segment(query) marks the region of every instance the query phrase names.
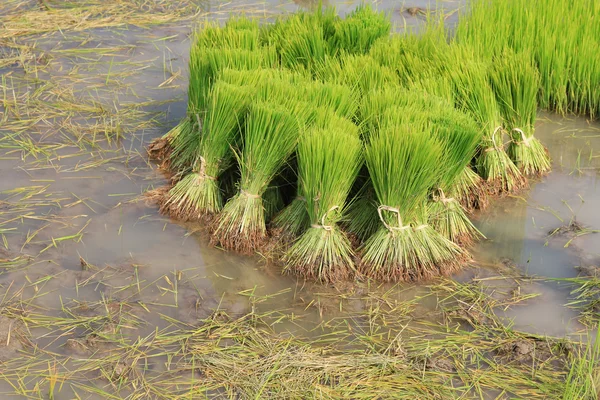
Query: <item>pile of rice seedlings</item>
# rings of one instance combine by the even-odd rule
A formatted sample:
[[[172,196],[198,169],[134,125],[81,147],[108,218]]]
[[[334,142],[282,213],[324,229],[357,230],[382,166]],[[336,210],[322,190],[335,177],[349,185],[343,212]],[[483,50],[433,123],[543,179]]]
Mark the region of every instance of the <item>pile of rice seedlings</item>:
[[[364,4],[343,19],[330,7],[280,17],[265,26],[246,18],[232,19],[222,26],[207,24],[196,32],[191,50],[187,116],[164,139],[165,164],[173,175],[173,186],[163,197],[161,210],[180,220],[203,221],[211,235],[211,244],[242,253],[259,252],[281,264],[282,270],[327,283],[362,275],[386,281],[425,279],[454,272],[468,257],[467,246],[481,236],[466,211],[486,205],[488,196],[509,194],[527,185],[526,177],[550,171],[549,156],[534,134],[537,107],[596,115],[600,102],[599,26],[564,23],[561,14],[589,22],[600,17],[600,6],[565,5],[559,0],[549,0],[549,8],[540,0],[476,0],[468,14],[460,19],[455,37],[448,37],[443,18],[429,14],[423,34],[390,35],[390,18]],[[488,23],[491,15],[504,22],[500,25]],[[565,29],[561,36],[552,23]]]

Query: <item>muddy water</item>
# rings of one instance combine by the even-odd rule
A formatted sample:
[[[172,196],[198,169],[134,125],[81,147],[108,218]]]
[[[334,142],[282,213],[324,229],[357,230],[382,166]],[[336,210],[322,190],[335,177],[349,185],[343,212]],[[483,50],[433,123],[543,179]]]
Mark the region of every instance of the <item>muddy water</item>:
[[[0,144],[0,231],[4,244],[0,259],[14,260],[21,253],[31,257],[14,267],[8,264],[0,278],[3,292],[28,300],[29,304],[58,315],[63,304],[98,301],[103,298],[140,302],[167,316],[190,323],[220,307],[234,316],[250,310],[249,296],[271,296],[256,306],[263,310],[285,308],[310,313],[303,326],[317,325],[322,315],[343,316],[348,310],[329,298],[338,293],[365,290],[360,288],[333,289],[299,282],[265,266],[259,257],[240,257],[208,246],[199,226],[177,224],[159,215],[155,206],[145,204],[139,196],[149,188],[162,186],[167,182],[153,163],[148,163],[143,149],[151,140],[164,134],[185,112],[186,65],[191,26],[172,26],[149,30],[136,28],[86,31],[67,34],[51,34],[37,40],[37,51],[50,55],[48,66],[31,75],[18,65],[11,69],[3,86],[21,102],[39,92],[43,95],[28,102],[33,122],[25,131],[45,152],[23,158],[25,143],[9,140],[10,132],[18,131],[22,124],[9,125]],[[537,136],[548,146],[555,170],[518,195],[499,200],[474,218],[487,239],[474,248],[475,263],[482,266],[467,273],[484,279],[509,270],[537,278],[518,287],[522,292],[540,295],[504,314],[516,327],[529,331],[561,336],[580,329],[574,312],[566,307],[569,289],[546,279],[576,276],[575,266],[596,262],[599,236],[592,233],[574,238],[572,234],[548,235],[556,229],[574,220],[592,229],[600,229],[600,193],[595,185],[600,156],[600,124],[588,124],[583,118],[566,118],[543,114],[538,122]],[[247,11],[267,17],[304,6],[291,3],[234,3],[212,5],[210,18],[224,18],[233,13]],[[426,7],[427,2],[402,3],[385,1],[378,5],[390,13],[395,23],[418,26],[423,21],[404,10],[410,7]],[[149,324],[141,329],[150,331],[166,322],[156,312],[150,313],[138,311]],[[394,296],[397,300],[412,300],[421,288],[413,286],[399,288]],[[101,114],[72,110],[76,104],[103,104]],[[339,2],[340,13],[351,11],[358,2]],[[78,145],[94,134],[99,139],[83,149]],[[356,311],[364,306],[361,302],[348,302],[345,306]],[[459,6],[459,2],[441,2],[450,12]],[[137,114],[131,114],[131,105],[146,103]],[[113,129],[120,138],[104,139]],[[493,290],[496,281],[485,280]],[[91,266],[82,268],[82,259]]]

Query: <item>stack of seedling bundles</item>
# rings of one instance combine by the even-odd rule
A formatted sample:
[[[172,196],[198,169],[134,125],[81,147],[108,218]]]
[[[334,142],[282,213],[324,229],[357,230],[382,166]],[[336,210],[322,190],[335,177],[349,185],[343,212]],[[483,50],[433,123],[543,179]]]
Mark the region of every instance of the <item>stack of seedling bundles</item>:
[[[472,15],[459,22],[457,38],[448,40],[442,20],[430,19],[424,34],[390,35],[391,25],[388,17],[364,5],[343,19],[330,9],[295,14],[264,25],[245,18],[232,19],[222,27],[209,24],[196,32],[190,54],[190,75],[187,116],[163,138],[165,163],[173,177],[173,185],[161,199],[161,210],[177,219],[201,222],[208,230],[213,244],[242,253],[265,252],[267,248],[285,271],[328,283],[361,275],[387,281],[425,279],[453,272],[469,258],[466,247],[481,235],[467,216],[470,208],[483,204],[486,195],[510,193],[524,186],[527,175],[542,174],[551,168],[547,152],[533,134],[537,106],[595,114],[598,110],[596,70],[582,65],[583,56],[563,57],[570,63],[568,72],[550,76],[541,61],[543,51],[534,47],[529,26],[524,38],[513,37],[513,24],[528,22],[547,27],[547,17],[525,15],[500,1],[477,1]],[[577,28],[576,44],[562,50],[588,53],[598,42],[581,37],[581,33],[598,33],[596,28]],[[508,19],[496,36],[489,30],[498,24],[482,24],[482,18],[488,8]],[[485,28],[493,50],[489,51],[477,35],[477,30]],[[549,63],[555,68],[561,62],[554,60]],[[565,89],[564,97],[555,89]]]

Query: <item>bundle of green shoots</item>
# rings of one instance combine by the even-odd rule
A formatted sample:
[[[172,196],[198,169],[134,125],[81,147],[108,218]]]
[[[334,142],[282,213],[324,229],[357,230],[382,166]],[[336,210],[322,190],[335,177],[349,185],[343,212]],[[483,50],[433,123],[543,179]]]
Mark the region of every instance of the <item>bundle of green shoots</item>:
[[[165,136],[171,150],[168,161],[170,169],[183,175],[190,170],[190,166],[194,165],[196,154],[198,153],[199,139],[202,129],[202,124],[210,99],[211,89],[220,71],[226,68],[232,68],[244,70],[252,70],[262,67],[274,67],[278,65],[275,49],[271,47],[259,47],[259,28],[256,22],[243,19],[233,20],[223,28],[211,25],[197,31],[190,52],[190,78],[188,86],[188,104],[186,117]]]
[[[363,96],[373,90],[385,87],[389,87],[398,86],[398,79],[393,70],[380,64],[374,59],[367,55],[349,55],[344,53],[337,59],[335,59],[321,66],[317,71],[316,75],[318,79],[327,82],[332,82],[352,88],[359,97]]]
[[[198,146],[188,146],[187,151],[197,151],[196,155],[190,155],[195,159],[192,171],[183,177],[169,192],[161,210],[180,220],[199,220],[203,217],[210,216],[221,210],[222,206],[222,200],[221,191],[217,180],[222,173],[229,168],[232,163],[233,154],[231,150],[238,140],[241,125],[251,99],[252,93],[247,86],[236,86],[222,82],[218,82],[213,85],[205,118],[203,122],[203,133],[197,137]]]
[[[429,120],[436,136],[442,145],[442,157],[439,162],[440,167],[437,184],[434,188],[428,207],[429,221],[435,229],[447,238],[456,243],[469,244],[482,235],[475,227],[467,216],[465,210],[459,201],[450,194],[454,191],[458,181],[472,159],[481,140],[481,131],[472,118],[448,105],[430,110]]]
[[[311,223],[310,215],[307,210],[307,194],[303,185],[304,181],[298,175],[296,189],[296,196],[280,213],[276,215],[272,222],[272,226],[277,230],[278,235],[285,239],[294,239],[310,227]],[[331,130],[341,130],[352,135],[359,130],[351,121],[338,115],[334,110],[347,112],[348,108],[354,109],[356,104],[352,97],[344,97],[344,99],[351,101],[354,106],[334,107],[342,103],[335,102],[336,97],[332,97],[328,107],[324,101],[316,101],[322,105],[315,109],[314,120],[312,128],[321,132],[328,132]],[[354,110],[352,113],[344,112],[341,114],[347,114],[354,115]],[[329,85],[325,84],[323,86],[327,87]]]
[[[361,5],[352,12],[344,19],[337,19],[334,24],[333,29],[333,34],[330,40],[331,47],[338,53],[362,54],[366,54],[370,48],[379,38],[389,36],[391,28],[391,23],[390,18],[383,13],[375,11],[372,7],[365,5]]]
[[[540,83],[538,73],[527,53],[517,53],[507,50],[497,56],[490,69],[490,80],[502,112],[506,128],[510,133],[511,140],[507,151],[510,157],[525,175],[539,175],[548,172],[551,166],[547,151],[538,139],[533,136],[537,110],[537,94]]]
[[[518,169],[505,151],[503,141],[503,122],[499,106],[488,79],[488,68],[486,64],[477,60],[467,47],[454,46],[453,53],[449,58],[455,67],[450,73],[453,84],[457,106],[470,114],[483,131],[483,138],[479,155],[476,160],[477,171],[487,182],[488,190],[493,193],[510,193],[525,185],[526,181]]]
[[[263,199],[262,196],[275,176],[279,172],[294,150],[301,130],[309,119],[310,106],[293,101],[285,101],[283,97],[278,96],[270,102],[266,101],[254,102],[246,119],[242,139],[241,149],[236,154],[241,176],[239,183],[239,192],[227,202],[218,217],[212,237],[212,243],[220,245],[227,249],[245,253],[250,253],[260,248],[267,236]],[[284,94],[286,88],[282,88]]]
[[[481,140],[481,131],[470,116],[454,108],[452,104],[441,98],[414,90],[392,90],[388,90],[372,93],[363,104],[363,113],[369,108],[371,113],[376,112],[377,120],[380,127],[388,125],[396,126],[404,124],[413,125],[426,124],[434,137],[442,147],[442,157],[439,161],[437,180],[428,207],[428,219],[430,224],[447,238],[457,243],[467,244],[480,234],[468,218],[461,204],[455,199],[445,195],[451,192],[460,176],[473,158],[476,149]],[[373,120],[372,116],[367,120]],[[384,111],[373,111],[377,109]]]
[[[316,67],[325,63],[330,50],[329,45],[325,39],[323,20],[314,13],[312,19],[303,13],[294,15],[286,19],[278,21],[271,29],[267,30],[267,36],[266,40],[277,49],[283,67],[298,71],[306,72],[310,74],[314,73]]]
[[[293,244],[285,254],[286,269],[305,277],[325,282],[333,282],[348,278],[355,269],[353,260],[354,256],[350,242],[338,225],[345,207],[346,199],[362,163],[362,144],[359,138],[357,128],[347,132],[344,126],[332,126],[326,129],[312,129],[300,139],[298,147],[298,167],[299,185],[302,189],[304,197],[303,203],[311,225]]]
[[[427,124],[421,123],[383,126],[378,132],[371,134],[365,152],[365,159],[376,195],[378,206],[377,210],[380,221],[379,228],[363,245],[361,269],[364,274],[384,281],[397,280],[413,280],[426,279],[453,271],[465,255],[461,249],[426,223],[426,203],[429,190],[435,186],[438,167],[442,154],[442,147]]]

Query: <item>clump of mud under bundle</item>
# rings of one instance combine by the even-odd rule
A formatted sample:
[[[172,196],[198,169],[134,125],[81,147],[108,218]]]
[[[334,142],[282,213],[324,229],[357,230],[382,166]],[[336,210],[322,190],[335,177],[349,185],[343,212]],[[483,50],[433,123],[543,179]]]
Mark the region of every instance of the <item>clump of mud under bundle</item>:
[[[386,281],[415,281],[453,273],[470,258],[466,247],[482,236],[468,217],[469,211],[487,204],[489,196],[506,195],[527,186],[527,176],[542,175],[550,170],[549,154],[533,135],[538,104],[564,111],[597,112],[597,103],[578,101],[576,90],[568,91],[565,102],[550,93],[541,51],[530,45],[511,49],[510,30],[498,32],[493,56],[484,50],[470,22],[481,19],[483,2],[476,2],[472,15],[461,18],[456,37],[448,41],[442,19],[431,17],[423,34],[390,35],[390,19],[365,5],[343,19],[331,8],[289,15],[265,26],[246,18],[232,19],[222,27],[208,24],[196,32],[191,50],[187,116],[176,127],[152,145],[150,153],[162,157],[163,165],[173,177],[174,186],[158,194],[161,211],[179,220],[200,221],[206,226],[212,243],[228,250],[249,254],[270,249],[284,271],[328,283],[360,276]],[[491,2],[499,15],[510,6],[514,25],[519,13],[546,14],[545,7],[517,9],[500,1]],[[580,76],[564,78],[582,83]]]

